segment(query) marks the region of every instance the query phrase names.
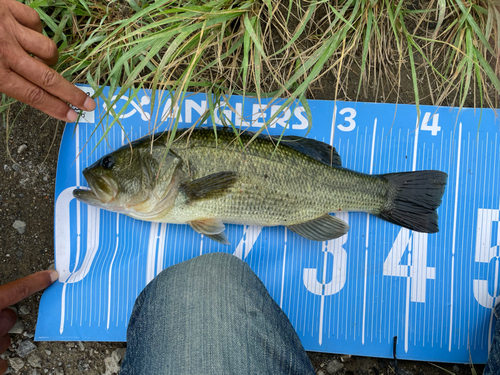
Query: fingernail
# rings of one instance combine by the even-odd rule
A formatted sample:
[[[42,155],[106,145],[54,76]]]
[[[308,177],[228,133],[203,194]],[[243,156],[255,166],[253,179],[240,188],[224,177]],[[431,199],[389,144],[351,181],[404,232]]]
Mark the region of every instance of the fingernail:
[[[84,107],[87,111],[91,111],[95,109],[96,108],[96,104],[94,100],[90,97],[87,97],[85,103],[84,102]]]
[[[68,117],[69,122],[75,122],[77,120],[78,116],[78,115],[75,110],[71,109],[70,109],[67,114],[67,119]]]
[[[8,309],[12,310],[16,315],[17,318],[18,315],[17,308],[11,306],[6,309]]]
[[[55,270],[53,270],[50,274],[51,281],[52,283],[56,281],[59,277],[59,273]]]

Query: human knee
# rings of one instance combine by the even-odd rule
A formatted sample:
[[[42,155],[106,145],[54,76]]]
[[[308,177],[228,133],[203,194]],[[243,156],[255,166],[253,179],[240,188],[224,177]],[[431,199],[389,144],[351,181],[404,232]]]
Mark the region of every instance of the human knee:
[[[229,282],[235,278],[239,279],[246,276],[254,277],[253,271],[249,267],[246,262],[231,254],[225,253],[211,253],[202,255],[169,267],[164,270],[155,278],[154,282],[158,288],[166,284],[166,287],[173,282],[172,278],[178,280],[182,278],[191,280],[196,279],[200,281],[208,282],[213,281],[214,283],[225,282]]]

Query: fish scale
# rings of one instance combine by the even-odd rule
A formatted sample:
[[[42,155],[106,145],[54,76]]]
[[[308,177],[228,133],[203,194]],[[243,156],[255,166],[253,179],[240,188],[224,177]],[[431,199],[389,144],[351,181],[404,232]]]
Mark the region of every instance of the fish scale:
[[[295,224],[310,220],[327,213],[340,210],[379,212],[386,199],[387,183],[380,178],[326,165],[290,148],[283,143],[277,147],[269,140],[258,138],[244,150],[235,140],[234,133],[222,130],[218,132],[217,143],[212,130],[195,131],[187,140],[183,139],[174,143],[171,149],[190,165],[196,165],[196,172],[190,176],[194,179],[222,171],[236,171],[238,179],[232,187],[211,197],[194,203],[189,209],[180,203],[177,209],[165,218],[166,222],[182,216],[192,220],[215,216],[228,223],[248,223],[264,225],[284,225]],[[244,134],[239,136],[244,144],[250,142],[251,136]],[[190,211],[187,216],[179,211]]]

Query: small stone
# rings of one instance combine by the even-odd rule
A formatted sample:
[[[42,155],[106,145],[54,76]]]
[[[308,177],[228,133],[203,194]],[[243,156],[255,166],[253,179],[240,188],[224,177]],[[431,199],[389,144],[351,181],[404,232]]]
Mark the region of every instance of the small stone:
[[[458,373],[460,372],[460,368],[456,365],[454,365],[453,368],[453,372]]]
[[[11,171],[11,169],[8,165],[4,165],[4,171],[7,172]]]
[[[342,355],[341,354],[340,359],[342,363],[346,363],[348,362],[352,359],[352,355]]]
[[[58,367],[54,369],[54,375],[64,375],[64,371],[63,368],[59,367]]]
[[[117,363],[121,363],[124,357],[126,352],[126,348],[118,348],[112,352],[112,356],[116,361]]]
[[[34,369],[33,370],[33,371],[31,375],[40,375],[40,372],[38,370]]]
[[[118,373],[120,371],[120,367],[113,357],[108,357],[104,359],[104,362],[106,369],[105,375],[110,375]]]
[[[398,368],[399,372],[398,375],[412,375],[414,374],[410,371],[403,368]]]
[[[24,305],[19,308],[19,313],[22,315],[26,315],[30,313],[30,311],[28,307]]]
[[[90,349],[89,354],[90,357],[92,357],[94,353],[94,350],[92,349]]]
[[[27,355],[33,351],[37,348],[35,345],[35,344],[28,340],[25,340],[21,342],[16,350],[16,353],[22,358],[23,358]]]
[[[325,373],[321,370],[320,370],[316,372],[316,375],[325,375]]]
[[[51,350],[46,349],[45,352],[49,357],[52,353]]]
[[[12,167],[13,170],[17,172],[21,170],[21,167],[17,164],[13,164]]]
[[[23,322],[19,319],[18,319],[15,324],[11,329],[9,332],[11,334],[21,334],[24,330],[24,326]]]
[[[344,366],[342,363],[336,360],[332,360],[334,361],[329,362],[327,366],[327,369],[328,373],[333,374],[335,374],[339,372]]]
[[[31,332],[25,332],[24,336],[31,339],[34,338],[35,334]]]
[[[78,341],[77,344],[80,350],[83,351],[85,350],[85,348],[84,344],[80,341]]]
[[[28,147],[26,144],[23,144],[19,146],[17,152],[19,154],[20,154],[26,151]]]
[[[20,234],[24,234],[26,229],[26,223],[23,221],[17,220],[12,224],[13,228],[17,230]]]
[[[40,357],[35,354],[31,354],[28,358],[28,362],[32,367],[41,368],[41,363],[42,361]]]
[[[75,346],[74,342],[68,342],[65,344],[67,348],[74,348]]]
[[[9,363],[12,368],[13,369],[17,372],[23,368],[25,363],[24,362],[21,358],[15,357],[9,359]]]

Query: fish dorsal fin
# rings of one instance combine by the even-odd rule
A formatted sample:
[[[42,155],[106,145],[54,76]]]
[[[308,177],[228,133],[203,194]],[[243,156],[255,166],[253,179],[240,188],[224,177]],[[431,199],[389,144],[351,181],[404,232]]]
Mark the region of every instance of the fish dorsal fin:
[[[204,235],[216,241],[226,245],[230,244],[224,232],[225,226],[220,219],[212,218],[207,219],[188,222],[188,223],[195,231]]]
[[[236,182],[237,174],[231,171],[226,171],[224,172],[220,172],[208,175],[192,181],[183,183],[180,185],[179,189],[186,194],[189,199],[192,200],[200,199],[208,197],[211,193],[229,188]]]
[[[342,220],[328,214],[326,214],[318,218],[299,224],[287,226],[287,228],[305,238],[317,241],[324,241],[334,239],[340,237],[349,231],[349,225]]]
[[[295,136],[283,136],[281,139],[281,144],[285,145],[314,159],[324,164],[338,166],[342,166],[341,158],[336,149],[328,144],[312,139]],[[272,138],[276,141],[280,138],[276,136]]]

